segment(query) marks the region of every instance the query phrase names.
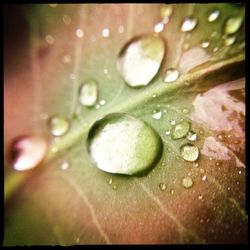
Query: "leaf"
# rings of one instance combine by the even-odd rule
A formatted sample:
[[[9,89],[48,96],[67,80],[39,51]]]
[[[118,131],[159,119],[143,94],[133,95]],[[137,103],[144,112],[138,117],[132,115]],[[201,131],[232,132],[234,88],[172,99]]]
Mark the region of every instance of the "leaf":
[[[15,56],[7,49],[5,85],[5,212],[4,245],[72,245],[76,244],[167,243],[247,243],[247,217],[245,206],[245,123],[244,34],[244,23],[236,34],[236,42],[230,46],[224,46],[223,28],[227,18],[234,16],[244,16],[244,7],[230,4],[173,4],[173,13],[160,36],[165,39],[167,48],[165,59],[158,74],[148,86],[138,89],[127,87],[116,67],[117,54],[130,39],[143,34],[152,34],[156,23],[161,21],[160,12],[162,5],[136,4],[85,4],[83,5],[39,5],[23,6],[29,27],[24,21],[25,32],[30,35],[30,41],[15,50]],[[115,112],[125,112],[143,120],[153,127],[162,139],[164,145],[162,157],[157,165],[145,177],[114,175],[102,171],[95,167],[87,151],[86,142],[89,129],[94,122],[105,115]],[[51,141],[50,151],[43,164],[26,173],[15,173],[9,164],[7,157],[7,150],[12,139],[24,133],[42,135]],[[190,122],[192,131],[198,133],[198,139],[195,145],[200,149],[199,165],[184,161],[180,154],[180,148],[188,139],[173,140],[165,132],[172,129],[171,120],[181,121],[181,119]],[[85,108],[78,103],[78,90],[82,83],[89,79],[95,79],[99,85],[99,100],[105,100],[106,104],[98,108]],[[63,137],[54,139],[50,136],[44,114],[49,117],[57,113],[71,120],[71,130]],[[198,19],[198,26],[190,33],[180,32],[182,21],[190,15]],[[163,82],[165,71],[170,68],[177,68],[180,73],[178,80],[167,84]],[[217,21],[211,23],[207,21],[208,14],[217,8],[221,13]],[[193,182],[192,188],[186,189],[182,184],[183,178],[189,176]],[[162,110],[162,117],[158,120],[151,118],[154,110]],[[211,42],[207,49],[201,49],[200,44],[205,38]],[[101,31],[107,27],[111,33],[108,37],[103,37]],[[19,54],[24,56],[22,62],[19,57],[16,64],[9,63]],[[63,171],[60,167],[66,160],[69,164],[69,168]],[[166,190],[160,190],[161,183],[166,184]],[[218,47],[218,52],[212,52]],[[53,153],[55,147],[59,150]]]

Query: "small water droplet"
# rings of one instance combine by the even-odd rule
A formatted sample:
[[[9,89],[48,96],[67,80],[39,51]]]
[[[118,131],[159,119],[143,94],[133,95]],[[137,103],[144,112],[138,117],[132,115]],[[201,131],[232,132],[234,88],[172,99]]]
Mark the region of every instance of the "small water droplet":
[[[110,114],[94,123],[89,132],[88,139],[88,150],[91,156],[98,168],[106,172],[131,175],[136,174],[150,168],[160,157],[162,153],[162,141],[158,134],[147,124],[143,121],[126,114],[120,114],[116,113],[114,114]]]
[[[225,46],[230,46],[234,44],[236,40],[236,37],[234,36],[229,36],[225,38],[224,43]]]
[[[71,57],[68,55],[64,55],[62,59],[62,62],[66,64],[69,64],[71,61]]]
[[[102,36],[106,38],[107,37],[110,35],[110,30],[108,28],[104,28],[102,31]]]
[[[202,178],[202,181],[206,181],[207,180],[207,176],[205,174]]]
[[[170,191],[171,195],[173,195],[174,194],[174,190],[172,188]]]
[[[209,159],[211,161],[214,159],[210,156]]]
[[[84,33],[82,29],[78,28],[79,29],[76,29],[75,33],[78,38],[82,38],[84,35]]]
[[[20,136],[15,139],[12,143],[10,149],[11,163],[14,169],[18,171],[23,171],[31,169],[37,166],[43,159],[47,151],[48,147],[47,141],[41,137],[31,136]]]
[[[71,23],[71,19],[70,16],[66,15],[63,15],[63,22],[67,25],[69,25]]]
[[[165,74],[164,82],[169,83],[169,82],[173,82],[177,80],[179,76],[179,74],[178,70],[174,69],[175,68],[171,68],[167,70]]]
[[[166,130],[165,134],[168,135],[170,135],[171,131],[170,133],[170,130]]]
[[[182,24],[181,29],[182,32],[186,32],[191,31],[197,26],[198,22],[196,18],[190,17],[186,17],[188,18],[185,18]]]
[[[51,149],[52,152],[54,153],[58,152],[58,147],[54,146],[52,146]]]
[[[124,31],[124,26],[120,25],[118,28],[118,32],[121,33],[125,32]]]
[[[167,187],[165,183],[161,183],[160,182],[159,187],[162,191],[165,191]]]
[[[199,200],[202,200],[203,198],[202,194],[201,196],[200,194],[198,197]]]
[[[117,184],[114,184],[113,187],[114,190],[117,190],[118,186]]]
[[[219,49],[220,48],[216,47],[213,49],[213,52],[217,52]]]
[[[154,31],[157,33],[159,33],[163,31],[164,27],[164,23],[162,22],[157,23],[154,27]]]
[[[102,106],[106,104],[106,101],[104,100],[100,100],[99,104],[100,102],[100,106],[101,104]]]
[[[99,109],[100,107],[99,103],[98,105],[97,103],[95,106],[96,109]]]
[[[191,188],[193,186],[193,182],[191,178],[189,177],[185,177],[184,179],[183,177],[182,184],[185,188]]]
[[[238,171],[239,174],[243,174],[242,173],[241,169],[240,171]]]
[[[113,181],[111,177],[108,182],[109,185],[111,185]]]
[[[62,162],[62,164],[60,166],[61,169],[64,170],[68,169],[69,167],[69,162],[67,161],[66,161]]]
[[[87,107],[91,107],[95,105],[98,97],[98,89],[97,82],[94,80],[89,80],[85,82],[80,86],[79,95],[79,101],[82,105]]]
[[[187,108],[183,108],[182,111],[182,113],[187,114],[191,111]]]
[[[162,6],[160,10],[160,14],[161,18],[165,18],[168,17],[168,18],[172,15],[173,11],[173,7],[170,5],[165,4],[163,5]]]
[[[195,145],[188,143],[183,145],[182,145],[180,149],[181,155],[182,156],[184,160],[191,162],[193,162],[197,160],[199,156],[199,151],[198,147],[195,146]]]
[[[197,140],[197,134],[195,132],[191,131],[190,130],[187,134],[186,138],[190,141],[194,141],[193,142]]]
[[[194,167],[197,167],[195,168],[199,167],[199,163],[198,162],[194,162]]]
[[[164,166],[165,166],[165,162],[162,162],[161,165]]]
[[[55,136],[61,136],[65,134],[69,129],[70,125],[69,121],[65,118],[60,116],[53,116],[49,119],[48,124],[49,128],[52,135]]]
[[[172,126],[176,125],[176,120],[171,120],[170,123]]]
[[[156,96],[156,94],[154,94],[153,93],[152,98],[155,98]]]
[[[204,134],[204,130],[202,129],[199,130],[200,135],[203,135]]]
[[[207,40],[203,40],[201,43],[201,47],[204,48],[208,48],[210,44],[211,43]]]
[[[182,138],[186,136],[190,128],[190,123],[186,121],[183,121],[179,123],[174,126],[172,130],[171,137],[171,138],[175,140],[178,139]]]
[[[200,171],[201,174],[204,174],[205,172],[205,170],[201,168]]]
[[[213,22],[218,19],[218,18],[220,15],[220,11],[219,10],[215,10],[213,11],[209,14],[208,19],[209,22]]]
[[[217,161],[216,164],[216,166],[220,166],[221,164],[221,163]]]
[[[238,16],[236,17],[230,17],[225,23],[224,29],[224,33],[229,35],[233,34],[239,30],[243,22],[243,18],[242,16]]]
[[[143,36],[132,40],[124,46],[119,55],[117,61],[117,66],[118,70],[127,84],[132,87],[137,87],[144,86],[148,85],[157,73],[161,65],[165,52],[165,45],[163,39],[159,37],[151,36]]]
[[[53,36],[49,35],[46,35],[45,39],[48,44],[52,45],[53,44],[55,40]]]
[[[152,116],[153,118],[157,120],[161,119],[162,115],[162,112],[160,111],[158,112],[154,112]]]

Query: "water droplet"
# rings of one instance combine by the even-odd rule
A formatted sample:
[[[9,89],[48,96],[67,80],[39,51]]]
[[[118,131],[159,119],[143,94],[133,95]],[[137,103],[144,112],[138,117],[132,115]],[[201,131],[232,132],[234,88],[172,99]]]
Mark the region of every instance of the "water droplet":
[[[50,7],[55,8],[59,5],[57,4],[49,4]]]
[[[69,167],[69,162],[67,161],[66,161],[62,162],[62,164],[60,166],[61,169],[64,170],[68,169]]]
[[[169,82],[173,82],[177,80],[179,76],[179,74],[178,70],[174,69],[175,68],[171,68],[167,70],[165,74],[164,82],[169,83]]]
[[[171,120],[170,123],[172,126],[176,125],[176,120]]]
[[[173,7],[170,5],[165,4],[163,5],[162,6],[160,10],[160,14],[161,18],[171,17],[170,16],[172,15],[173,11]]]
[[[234,36],[229,36],[225,38],[224,43],[225,46],[230,46],[234,44],[236,40],[236,37]]]
[[[161,65],[165,52],[165,46],[164,42],[161,37],[148,36],[144,36],[139,38],[134,39],[127,44],[125,46],[121,51],[118,57],[117,66],[118,70],[124,79],[127,84],[132,87],[138,87],[148,85],[157,73]]]
[[[102,31],[102,36],[106,38],[107,37],[110,35],[110,30],[108,28],[104,28]]]
[[[83,106],[90,107],[94,106],[97,100],[98,96],[98,89],[97,82],[94,80],[88,80],[81,85],[79,93],[79,101]]]
[[[51,134],[54,136],[60,136],[64,135],[69,129],[70,125],[69,121],[66,118],[58,116],[53,116],[49,119],[48,124],[48,125],[50,129]]]
[[[45,39],[48,44],[52,45],[53,44],[55,40],[53,36],[49,35],[46,35]]]
[[[166,130],[165,134],[168,135],[170,135],[171,131],[170,133],[170,130]]]
[[[196,18],[188,17],[186,18],[185,18],[182,24],[181,29],[182,32],[186,32],[191,31],[197,26],[198,22]]]
[[[199,151],[198,147],[195,146],[195,145],[188,143],[186,144],[185,144],[180,148],[181,156],[182,156],[184,160],[188,161],[193,162],[197,160],[199,155]]]
[[[185,121],[184,121],[182,122],[181,122],[175,125],[172,130],[171,137],[171,138],[175,140],[178,139],[182,138],[186,136],[190,128],[190,123]]]
[[[157,120],[161,119],[162,115],[162,113],[160,110],[159,112],[155,112],[152,116],[153,118]]]
[[[14,140],[11,146],[10,150],[11,162],[14,169],[19,171],[23,171],[31,169],[37,166],[43,159],[47,151],[48,147],[47,141],[44,139],[40,137],[30,136],[20,136]]]
[[[213,22],[218,19],[218,18],[220,15],[220,11],[219,10],[215,10],[213,11],[209,14],[208,19],[209,22]]]
[[[165,183],[161,183],[160,182],[159,187],[162,191],[165,191],[167,187]]]
[[[64,55],[62,59],[63,63],[68,64],[71,62],[71,57],[67,55]]]
[[[205,170],[201,168],[200,171],[201,174],[204,174],[205,172]]]
[[[214,159],[210,156],[209,159],[211,161]]]
[[[199,130],[200,135],[203,135],[204,134],[204,130],[202,129]]]
[[[182,185],[186,188],[191,188],[193,186],[193,182],[191,178],[189,177],[185,177],[182,181]]]
[[[75,32],[75,33],[78,38],[82,38],[84,35],[84,33],[82,29],[78,28]]]
[[[203,198],[202,194],[201,196],[200,194],[198,197],[199,200],[202,200]]]
[[[114,184],[113,187],[114,190],[117,190],[118,186],[117,184]]]
[[[95,106],[96,109],[99,109],[100,107],[99,103],[98,105],[97,103]]]
[[[217,52],[219,49],[220,48],[216,47],[213,49],[213,52]]]
[[[156,96],[156,94],[154,94],[153,93],[152,98],[155,98]]]
[[[71,18],[67,15],[63,15],[63,22],[67,25],[69,25],[71,22]]]
[[[187,114],[191,111],[187,108],[183,108],[182,113]]]
[[[202,181],[206,181],[207,180],[207,176],[205,174],[202,178]]]
[[[111,185],[113,181],[111,177],[108,182],[109,185]]]
[[[196,141],[197,139],[197,134],[195,132],[191,131],[190,130],[187,134],[186,138],[190,141]]]
[[[52,152],[54,153],[58,152],[58,148],[56,146],[52,146],[51,149]]]
[[[242,171],[241,170],[237,173],[242,174]]]
[[[231,17],[228,19],[227,20],[224,27],[224,33],[229,35],[233,34],[238,31],[241,26],[243,22],[243,17],[241,16],[237,16],[239,17]]]
[[[162,22],[157,23],[154,27],[154,31],[157,33],[159,33],[163,31],[164,27],[164,23]]]
[[[222,164],[220,162],[216,162],[216,166],[220,166]]]
[[[174,193],[174,190],[172,189],[171,188],[170,192],[173,196]]]
[[[121,33],[125,32],[124,31],[124,26],[120,25],[118,28],[118,32]]]
[[[208,48],[210,44],[211,43],[207,40],[203,40],[201,43],[201,47],[204,48]]]
[[[196,168],[200,165],[199,164],[198,162],[194,162],[193,166],[194,164],[194,168],[195,166]]]
[[[100,102],[100,105],[104,106],[102,105],[105,105],[106,101],[104,100],[100,100],[99,104]]]
[[[162,154],[162,141],[158,134],[147,124],[143,121],[126,114],[120,114],[116,113],[114,114],[110,114],[94,123],[94,124],[90,130],[88,137],[88,149],[91,156],[98,168],[106,172],[131,175],[136,174],[152,167]]]

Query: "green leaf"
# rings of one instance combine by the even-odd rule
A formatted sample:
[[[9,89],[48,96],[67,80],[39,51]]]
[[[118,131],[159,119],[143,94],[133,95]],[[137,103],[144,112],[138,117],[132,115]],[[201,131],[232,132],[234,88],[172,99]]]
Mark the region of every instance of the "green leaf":
[[[14,52],[23,56],[22,62],[19,57],[16,64],[11,63],[14,57],[11,50],[7,50],[5,82],[5,212],[4,245],[63,245],[86,244],[157,243],[247,243],[247,217],[245,206],[245,82],[244,76],[245,40],[243,23],[235,34],[228,36],[223,35],[225,22],[231,17],[244,16],[245,6],[229,4],[172,4],[173,12],[162,32],[158,34],[166,42],[166,54],[160,70],[149,85],[141,88],[131,88],[125,83],[116,66],[117,57],[125,44],[134,38],[146,34],[154,34],[154,25],[161,21],[162,4],[107,4],[59,5],[55,7],[37,4],[23,7],[29,26],[25,26],[31,40]],[[156,131],[163,141],[163,151],[161,159],[146,175],[140,176],[113,175],[102,171],[95,166],[87,150],[87,139],[89,130],[94,122],[106,115],[118,112],[127,113],[146,122]],[[45,136],[51,142],[50,149],[43,163],[33,170],[18,173],[12,169],[7,158],[8,147],[15,136],[25,133]],[[182,145],[191,142],[185,137],[173,140],[167,131],[172,131],[172,120],[177,122],[185,121],[189,123],[192,131],[198,135],[197,141],[193,142],[199,149],[199,159],[194,163],[183,160],[180,150]],[[105,104],[90,108],[82,106],[78,99],[79,89],[84,82],[92,79],[98,83],[99,93],[98,102],[105,99]],[[54,115],[61,115],[71,120],[70,130],[63,137],[53,139],[48,128],[47,119]],[[181,26],[185,17],[195,17],[199,22],[191,32],[181,32]],[[180,75],[177,80],[169,83],[164,82],[165,71],[172,68],[177,69]],[[209,14],[215,10],[221,11],[218,19],[213,22],[208,21]],[[152,117],[153,111],[163,112],[159,120]],[[228,47],[225,40],[234,36],[236,41]],[[101,36],[104,28],[110,29],[109,37]],[[210,45],[203,49],[201,43],[208,39]],[[183,185],[183,178],[191,178],[187,186]],[[61,165],[67,161],[69,168],[63,170]]]

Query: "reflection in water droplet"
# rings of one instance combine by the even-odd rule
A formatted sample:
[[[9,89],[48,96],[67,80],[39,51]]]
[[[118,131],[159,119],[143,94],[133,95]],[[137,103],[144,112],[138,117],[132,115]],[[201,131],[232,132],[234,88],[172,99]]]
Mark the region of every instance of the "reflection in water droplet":
[[[199,151],[198,147],[195,146],[195,145],[188,143],[186,144],[185,144],[180,148],[181,156],[182,156],[184,160],[188,161],[193,162],[197,160],[199,155]]]
[[[82,38],[84,35],[84,33],[82,29],[78,28],[75,32],[75,33],[78,38]]]
[[[182,181],[182,185],[186,188],[191,188],[193,186],[193,182],[191,178],[189,177],[185,177]]]
[[[161,183],[160,182],[159,187],[162,191],[165,191],[167,187],[165,183]]]
[[[178,139],[185,137],[188,132],[190,128],[190,123],[185,121],[184,121],[182,122],[181,122],[175,125],[172,130],[171,137],[171,138],[175,140]]]
[[[193,131],[189,131],[187,134],[187,136],[186,136],[189,141],[196,141],[197,139],[197,134],[194,132]]]
[[[177,80],[179,76],[179,74],[178,70],[174,69],[175,68],[171,68],[167,70],[165,75],[164,82],[168,83],[169,82],[173,82]]]
[[[229,35],[233,34],[238,31],[241,26],[243,22],[243,18],[242,16],[239,16],[235,17],[230,17],[226,22],[224,28],[224,33]]]
[[[161,119],[162,115],[162,113],[160,110],[159,112],[155,112],[152,116],[153,118],[157,120]]]
[[[48,44],[52,45],[53,44],[55,40],[53,36],[49,35],[46,35],[45,39]]]
[[[143,121],[126,114],[109,114],[102,119],[95,122],[90,131],[88,137],[88,150],[92,158],[99,169],[107,172],[131,175],[136,174],[152,167],[162,154],[162,141],[158,134],[148,125]]]
[[[225,38],[224,43],[225,46],[230,46],[234,44],[236,40],[236,37],[234,36],[229,36]]]
[[[189,17],[185,18],[185,19],[182,24],[181,29],[182,32],[186,32],[191,31],[197,26],[198,22],[196,18]]]
[[[157,23],[154,27],[154,31],[157,33],[159,33],[163,31],[164,27],[164,23],[162,22]]]
[[[102,30],[102,36],[106,38],[107,37],[110,35],[110,30],[107,28],[106,28]]]
[[[117,64],[118,71],[119,71],[127,84],[132,87],[138,87],[148,85],[153,78],[157,73],[161,65],[164,56],[165,50],[165,46],[164,42],[161,37],[148,36],[144,36],[139,38],[134,39],[127,44],[125,46],[121,51],[118,57]]]
[[[201,43],[201,47],[204,48],[208,48],[210,44],[211,43],[207,40],[203,40]]]
[[[219,10],[215,10],[213,11],[209,14],[208,19],[209,22],[213,22],[218,19],[218,18],[220,15],[220,11]]]
[[[53,136],[61,136],[63,135],[69,130],[70,124],[68,120],[66,118],[58,116],[53,116],[49,119],[48,124],[50,131]]]
[[[98,89],[97,82],[94,80],[89,80],[87,81],[81,85],[79,92],[79,102],[83,105],[87,107],[91,107],[95,105],[96,102],[98,97]]]
[[[43,159],[47,151],[48,147],[47,141],[44,139],[40,137],[30,136],[23,136],[15,139],[12,144],[10,149],[11,163],[14,169],[20,171],[28,170],[33,168],[37,166]]]

